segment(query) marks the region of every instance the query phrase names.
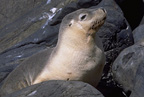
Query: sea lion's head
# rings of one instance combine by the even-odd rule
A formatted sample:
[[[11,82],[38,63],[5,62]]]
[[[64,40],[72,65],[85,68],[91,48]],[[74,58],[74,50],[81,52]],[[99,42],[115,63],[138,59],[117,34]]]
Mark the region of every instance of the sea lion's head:
[[[81,9],[71,13],[64,17],[64,18],[61,25],[60,30],[62,30],[66,28],[79,30],[83,30],[83,32],[89,34],[93,34],[93,32],[96,32],[104,22],[106,18],[106,13],[105,9],[101,8],[97,9]]]
[[[95,32],[97,32],[100,27],[104,24],[106,17],[106,13],[105,9],[101,8],[97,9],[80,9],[65,16],[63,20],[62,21],[60,28],[60,32],[59,36],[61,36],[58,38],[62,39],[60,38],[66,39],[64,38],[69,38],[69,40],[71,39],[72,41],[80,38],[81,40],[81,38],[86,39],[85,37],[94,36],[95,36]]]

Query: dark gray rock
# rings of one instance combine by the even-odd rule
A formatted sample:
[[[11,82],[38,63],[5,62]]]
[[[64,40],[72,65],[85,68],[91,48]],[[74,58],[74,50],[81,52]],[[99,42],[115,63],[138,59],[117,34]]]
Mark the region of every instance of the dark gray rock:
[[[6,25],[12,22],[22,16],[26,13],[39,5],[43,2],[46,2],[46,0],[30,0],[32,1],[26,0],[17,0],[19,1],[15,0],[1,0],[0,7],[0,21],[1,19],[0,24],[0,29],[4,27]]]
[[[134,80],[135,80],[134,87],[132,91],[132,95],[131,93],[130,97],[143,97],[144,95],[144,91],[143,93],[144,89],[144,75],[143,77],[144,73],[144,61],[141,61],[137,70],[136,76]]]
[[[113,65],[112,70],[115,78],[122,86],[126,91],[130,90],[132,93],[130,97],[143,97],[144,93],[143,91],[144,89],[144,60],[143,61],[144,57],[144,41],[140,41],[142,42],[137,43],[134,45],[125,49],[117,58],[114,62]]]
[[[143,38],[144,40],[144,24],[139,26],[133,31],[134,42],[136,42],[134,43],[141,41]]]
[[[89,7],[98,5],[102,0],[78,0],[75,2],[71,2],[73,3],[68,4],[60,11],[56,14],[52,21],[49,22],[50,25],[53,26],[58,24],[61,23],[62,20],[64,16],[72,12],[81,8],[89,8]]]
[[[31,86],[16,92],[11,94],[12,95],[4,96],[7,97],[104,97],[100,92],[93,87],[88,84],[82,82],[76,81],[47,81],[49,82],[45,82]]]
[[[0,52],[0,71],[2,75],[1,76],[0,80],[6,77],[6,75],[10,72],[19,64],[28,57],[44,49],[48,46],[52,46],[55,44],[56,44],[59,25],[60,24],[53,26],[47,26],[52,17],[66,4],[69,4],[71,0],[59,0],[47,3],[46,0],[36,6],[35,8],[27,10],[29,12],[27,12],[22,16],[17,18],[16,20],[0,29],[0,47],[1,45]],[[55,6],[55,8],[52,7]],[[13,14],[15,13],[10,13]]]
[[[140,25],[143,25],[144,23],[144,15],[141,21]]]
[[[89,7],[98,5],[102,0],[78,0],[78,8],[88,8]]]

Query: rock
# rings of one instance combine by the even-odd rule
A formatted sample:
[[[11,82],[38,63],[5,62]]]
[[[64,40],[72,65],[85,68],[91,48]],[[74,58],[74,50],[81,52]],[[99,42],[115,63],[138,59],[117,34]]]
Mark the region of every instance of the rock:
[[[51,0],[31,0],[33,1],[26,0],[22,1],[24,0],[18,0],[20,1],[14,0],[10,0],[12,1],[6,0],[1,0],[0,7],[0,12],[1,10],[0,17],[0,29],[1,29],[6,26],[7,26],[11,23],[15,22],[19,19],[21,19],[21,17],[26,16],[24,15],[28,14],[33,11],[40,8],[43,8],[43,11],[47,11],[45,10],[45,6],[48,10],[50,6],[52,8],[54,5],[57,9],[58,5],[60,7],[64,6],[68,3],[72,1],[77,1],[75,0],[58,0],[54,2]],[[42,13],[42,11],[38,13],[37,14],[37,15]],[[26,6],[28,7],[25,7]]]
[[[141,21],[140,25],[144,24],[144,15]],[[143,0],[143,4],[144,2],[144,0]]]
[[[11,72],[15,67],[28,57],[46,48],[48,47],[46,46],[52,46],[56,44],[59,25],[60,24],[53,26],[47,26],[49,21],[50,21],[55,14],[65,5],[69,4],[72,0],[59,0],[55,1],[47,3],[46,1],[39,4],[34,8],[30,10],[26,10],[29,12],[27,12],[22,16],[16,19],[16,20],[0,29],[0,47],[1,45],[0,52],[0,71],[3,77],[5,78],[7,74]],[[55,8],[52,7],[55,6]],[[2,78],[0,78],[0,79],[4,79]]]
[[[140,25],[144,24],[144,15],[141,21]],[[144,0],[143,0],[143,4],[144,2]]]
[[[52,21],[49,22],[50,25],[53,26],[58,24],[61,23],[62,20],[64,16],[72,12],[81,8],[89,8],[89,7],[98,5],[102,0],[78,0],[75,2],[71,2],[73,3],[68,4],[60,11],[56,14]]]
[[[140,23],[144,15],[144,4],[143,0],[115,0],[119,5],[124,13],[124,15],[128,21],[132,29],[132,30],[136,28]]]
[[[136,77],[134,80],[135,80],[134,87],[132,91],[132,95],[131,93],[130,97],[143,97],[144,93],[143,90],[144,92],[144,75],[143,77],[144,73],[144,63],[142,60],[139,64],[139,66],[137,70]]]
[[[88,84],[82,82],[76,81],[47,81],[49,82],[45,82],[38,84],[28,87],[16,92],[11,94],[12,95],[4,96],[7,97],[104,97],[100,92],[93,87]]]
[[[141,21],[140,25],[143,25],[144,23],[144,15]]]
[[[102,0],[78,0],[78,8],[88,8],[89,7],[98,5]]]
[[[139,26],[133,31],[134,42],[136,43],[142,40],[143,38],[144,40],[144,24]]]
[[[143,55],[144,49],[144,40],[142,41],[141,41],[132,46],[127,48],[123,51],[121,53],[114,62],[112,68],[113,73],[115,78],[122,86],[126,91],[130,90],[132,92],[130,97],[143,97],[144,93],[143,91],[144,89],[144,75],[143,77],[144,73],[144,53]]]
[[[1,19],[0,24],[0,29],[7,25],[8,24],[9,24],[20,17],[27,13],[29,11],[41,4],[42,3],[47,1],[45,0],[31,0],[33,1],[25,0],[18,0],[20,1],[14,0],[1,0],[0,7],[1,12],[0,15],[0,21]]]

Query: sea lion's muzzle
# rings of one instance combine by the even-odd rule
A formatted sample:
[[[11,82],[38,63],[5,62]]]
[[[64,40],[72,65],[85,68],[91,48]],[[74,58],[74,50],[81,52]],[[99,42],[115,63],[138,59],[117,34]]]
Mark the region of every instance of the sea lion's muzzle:
[[[95,33],[100,27],[101,26],[103,25],[106,19],[107,12],[106,11],[104,8],[99,8],[98,10],[94,11],[95,16],[93,17],[91,25],[89,29],[88,34],[91,35]]]

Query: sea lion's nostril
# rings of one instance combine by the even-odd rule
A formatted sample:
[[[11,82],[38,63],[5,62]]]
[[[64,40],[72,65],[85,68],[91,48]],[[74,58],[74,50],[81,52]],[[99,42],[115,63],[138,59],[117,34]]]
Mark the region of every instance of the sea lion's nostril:
[[[103,10],[105,14],[106,12],[106,11],[103,7],[102,11]]]
[[[102,9],[104,13],[107,13],[105,9],[101,7],[100,9]]]

